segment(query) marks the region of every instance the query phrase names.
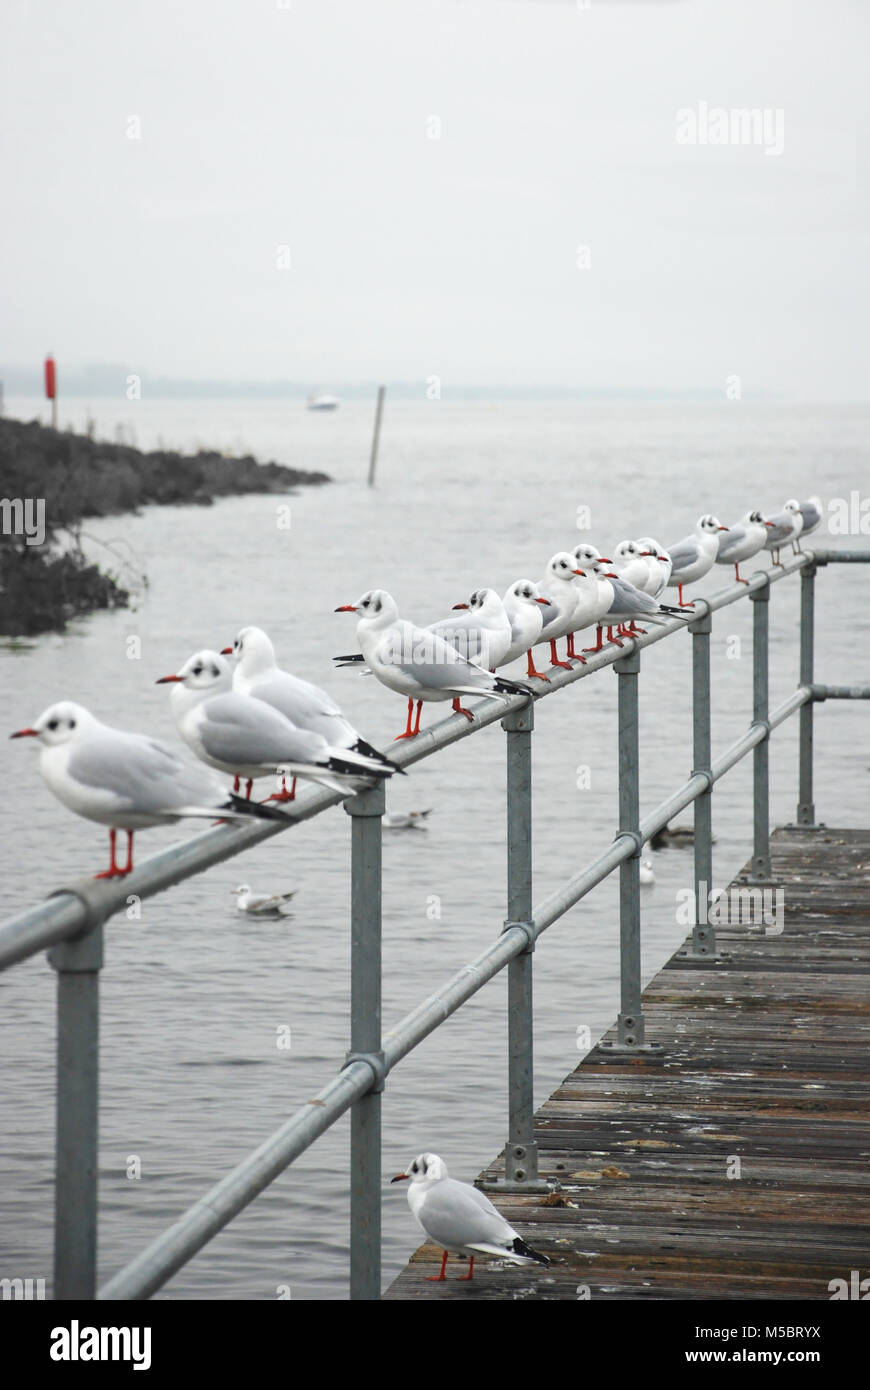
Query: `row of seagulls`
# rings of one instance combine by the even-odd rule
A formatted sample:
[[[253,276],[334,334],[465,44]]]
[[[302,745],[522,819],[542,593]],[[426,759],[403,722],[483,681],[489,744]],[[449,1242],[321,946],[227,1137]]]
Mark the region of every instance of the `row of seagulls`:
[[[250,800],[253,781],[258,777],[293,774],[293,791],[281,790],[266,801],[292,801],[298,776],[346,794],[403,771],[363,739],[325,692],[278,669],[271,641],[259,628],[244,628],[231,648],[236,664],[234,671],[221,653],[205,649],[193,655],[177,674],[160,678],[159,683],[172,685],[172,710],[180,736],[205,767],[187,763],[166,744],[147,735],[112,729],[80,704],[64,700],[49,707],[35,723],[10,735],[14,738],[34,737],[41,743],[40,772],[52,793],[75,814],[110,827],[110,866],[98,878],[124,877],[133,870],[133,837],[136,830],[198,817],[236,821],[249,817],[286,820],[284,811]],[[127,831],[126,863],[117,862],[117,831]],[[216,770],[235,777],[232,793],[213,775]],[[241,778],[247,779],[247,797],[238,796]]]

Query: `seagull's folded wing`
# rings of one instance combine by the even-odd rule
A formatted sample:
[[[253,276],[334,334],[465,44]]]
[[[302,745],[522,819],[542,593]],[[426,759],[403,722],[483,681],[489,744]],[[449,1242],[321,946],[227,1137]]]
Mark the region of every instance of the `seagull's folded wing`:
[[[145,815],[166,813],[171,814],[174,809],[194,804],[218,805],[223,789],[215,777],[204,768],[188,764],[166,745],[150,737],[102,727],[76,746],[69,763],[69,774],[79,782],[117,798],[117,809]]]
[[[490,689],[493,680],[487,671],[464,658],[436,632],[402,623],[394,630],[400,636],[398,641],[392,633],[387,635],[379,645],[376,657],[385,665],[401,673],[424,688],[435,690],[472,689],[472,691]]]
[[[672,572],[697,561],[699,550],[696,538],[692,536],[683,539],[668,548],[672,563]]]
[[[429,1236],[446,1249],[456,1251],[468,1246],[495,1246],[502,1254],[515,1238],[515,1233],[508,1223],[492,1205],[484,1194],[466,1184],[446,1178],[432,1185],[419,1213],[419,1218]]]
[[[204,708],[204,716],[196,728],[204,749],[209,756],[230,766],[259,766],[275,768],[293,763],[311,764],[325,758],[327,745],[321,735],[297,728],[280,712],[261,700],[229,693],[209,699]]]

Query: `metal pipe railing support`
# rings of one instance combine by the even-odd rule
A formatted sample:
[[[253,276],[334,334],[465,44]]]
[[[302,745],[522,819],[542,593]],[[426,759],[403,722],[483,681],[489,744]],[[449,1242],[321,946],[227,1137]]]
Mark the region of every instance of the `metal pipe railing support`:
[[[352,1300],[378,1300],[380,1296],[381,1264],[381,1095],[385,1073],[381,1033],[382,973],[382,820],[385,808],[384,782],[344,802],[352,821],[351,874],[351,1049],[345,1064],[364,1059],[372,1070],[372,1088],[352,1106],[350,1150],[350,1296]]]
[[[620,1012],[618,1016],[616,1042],[601,1042],[598,1047],[613,1053],[662,1052],[661,1044],[645,1041],[645,1022],[642,1009],[640,882],[639,873],[643,840],[640,832],[639,789],[638,678],[640,668],[640,652],[636,648],[614,663],[618,684],[619,835],[633,841],[633,852],[619,864],[620,924]]]
[[[769,586],[753,591],[750,597],[753,607],[753,724],[764,727],[765,737],[753,748],[753,815],[754,835],[751,871],[746,881],[756,883],[769,883],[771,879],[771,867],[769,837],[769,644]]]
[[[809,701],[801,708],[799,716],[799,790],[796,817],[797,825],[802,828],[815,826],[815,810],[813,802],[813,702]],[[814,609],[816,564],[811,564],[801,570],[800,627],[800,685],[812,686],[813,681],[814,653]]]
[[[712,883],[712,794],[713,784],[711,742],[710,657],[711,613],[709,608],[689,625],[692,641],[693,775],[706,779],[706,786],[694,801],[694,881],[695,915],[691,947],[678,953],[679,959],[710,964],[720,959],[716,952],[715,929],[710,920],[710,910]]]
[[[509,712],[501,722],[506,734],[507,850],[507,916],[505,932],[516,926],[526,931],[527,947],[508,964],[508,1134],[505,1150],[505,1180],[498,1183],[498,1189],[531,1192],[548,1190],[549,1185],[538,1180],[538,1151],[534,1133],[533,1056],[533,956],[536,934],[532,919],[532,735],[534,724],[534,705],[530,700],[523,708]]]
[[[93,1300],[96,1290],[97,1230],[99,1032],[99,973],[103,964],[103,928],[100,924],[83,935],[55,945],[47,955],[57,975],[56,1148],[54,1276],[54,1300]]]

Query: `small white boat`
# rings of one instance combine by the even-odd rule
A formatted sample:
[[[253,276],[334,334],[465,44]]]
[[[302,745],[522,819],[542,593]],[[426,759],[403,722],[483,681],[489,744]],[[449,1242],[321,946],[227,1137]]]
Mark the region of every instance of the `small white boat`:
[[[307,398],[306,403],[307,409],[319,411],[333,411],[337,409],[339,405],[339,400],[336,396],[326,393],[312,393]]]

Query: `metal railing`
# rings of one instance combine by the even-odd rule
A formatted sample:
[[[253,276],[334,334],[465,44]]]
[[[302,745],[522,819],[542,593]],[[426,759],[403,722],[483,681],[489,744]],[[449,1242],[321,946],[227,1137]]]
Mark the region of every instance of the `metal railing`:
[[[647,1040],[641,1003],[640,856],[644,842],[693,802],[695,923],[687,958],[709,966],[718,960],[712,915],[712,787],[751,750],[754,761],[752,884],[770,879],[768,750],[771,731],[800,711],[798,826],[813,826],[813,705],[827,699],[870,698],[870,686],[826,686],[813,681],[814,583],[819,565],[870,562],[870,551],[799,552],[781,568],[755,573],[747,585],[737,583],[695,603],[692,621],[693,771],[688,780],[641,821],[639,817],[638,740],[638,680],[641,650],[687,626],[681,617],[589,657],[586,666],[551,672],[546,689],[497,706],[490,700],[476,706],[474,725],[455,715],[425,730],[392,756],[405,767],[500,720],[507,735],[507,919],[496,941],[381,1037],[381,819],[386,805],[383,784],[344,800],[352,819],[351,992],[350,1052],[335,1077],[97,1292],[98,991],[106,920],[126,906],[130,891],[145,899],[341,802],[341,794],[318,789],[300,799],[285,826],[271,822],[212,828],[147,859],[124,881],[81,879],[0,925],[0,969],[46,949],[58,980],[54,1298],[59,1299],[139,1299],[151,1296],[350,1108],[351,1112],[350,1297],[379,1299],[381,1271],[381,1095],[389,1071],[501,970],[508,966],[508,1111],[505,1191],[540,1191],[533,1123],[532,956],[540,934],[619,867],[621,999],[614,1053],[661,1051],[661,1044]],[[537,702],[609,665],[618,678],[619,829],[610,847],[536,907],[532,906],[531,745]],[[753,720],[746,732],[713,762],[710,727],[710,638],[712,613],[748,596],[753,605]],[[768,609],[771,586],[796,572],[801,574],[800,671],[797,690],[771,713],[768,708]]]

